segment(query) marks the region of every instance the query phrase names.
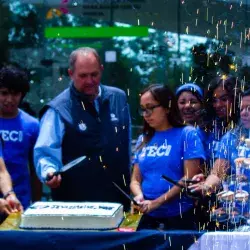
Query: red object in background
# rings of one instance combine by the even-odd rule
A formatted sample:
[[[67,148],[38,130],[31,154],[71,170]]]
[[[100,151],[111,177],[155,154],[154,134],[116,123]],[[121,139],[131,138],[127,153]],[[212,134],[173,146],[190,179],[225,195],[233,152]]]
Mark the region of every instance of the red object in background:
[[[120,227],[122,228],[118,228],[117,231],[122,232],[135,232],[136,230],[132,228],[128,228]]]

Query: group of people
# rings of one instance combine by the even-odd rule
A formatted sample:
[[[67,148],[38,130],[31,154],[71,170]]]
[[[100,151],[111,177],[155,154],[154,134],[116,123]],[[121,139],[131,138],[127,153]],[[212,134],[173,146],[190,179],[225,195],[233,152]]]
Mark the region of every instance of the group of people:
[[[214,78],[205,91],[193,83],[183,84],[173,93],[167,85],[153,84],[144,89],[140,94],[139,114],[143,116],[143,126],[142,133],[138,138],[134,157],[131,165],[131,124],[129,108],[125,92],[117,88],[100,84],[103,68],[99,55],[94,49],[85,47],[73,51],[70,56],[68,73],[71,79],[69,87],[46,105],[40,112],[40,123],[17,107],[29,89],[23,82],[29,82],[16,73],[17,69],[3,68],[0,72],[0,129],[2,137],[2,157],[0,161],[0,190],[3,195],[0,201],[0,211],[7,213],[24,210],[32,201],[41,198],[40,183],[44,183],[51,188],[53,200],[68,201],[98,201],[121,202],[127,212],[130,208],[130,200],[117,189],[117,185],[126,192],[131,193],[138,204],[137,208],[143,213],[138,229],[198,229],[194,211],[196,205],[189,193],[198,193],[204,196],[208,191],[216,192],[226,174],[235,170],[234,160],[237,156],[237,149],[240,136],[250,129],[250,91],[242,92],[240,84],[236,78],[223,76]],[[84,160],[65,172],[61,171],[64,165],[84,155]],[[163,174],[185,187],[184,190],[162,178]],[[199,182],[188,186],[186,180],[195,179]],[[29,161],[29,156],[33,153],[33,160]]]
[[[237,140],[230,140],[229,135],[243,126],[239,123],[240,113],[246,129],[246,119],[248,110],[245,102],[248,92],[242,93],[239,81],[233,77],[220,76],[210,82],[208,89],[204,91],[197,85],[193,83],[184,84],[178,87],[174,95],[165,85],[152,85],[142,92],[140,98],[141,113],[144,118],[143,134],[139,137],[130,187],[135,199],[140,205],[139,210],[144,213],[138,228],[191,229],[198,229],[206,220],[197,215],[206,216],[202,213],[198,214],[199,208],[189,194],[204,196],[220,189],[221,181],[229,172],[228,156],[233,157],[231,153],[234,148],[234,158],[237,157]],[[179,183],[186,188],[182,189],[165,180],[164,175]],[[188,185],[185,180],[193,180],[199,183]],[[233,166],[229,168],[232,175]],[[205,205],[198,202],[198,206]],[[226,148],[230,146],[231,152]]]

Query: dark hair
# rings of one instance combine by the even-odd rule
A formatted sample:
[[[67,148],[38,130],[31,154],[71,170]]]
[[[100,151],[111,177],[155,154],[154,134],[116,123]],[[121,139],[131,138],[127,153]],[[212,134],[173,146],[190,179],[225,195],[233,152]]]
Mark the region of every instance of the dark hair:
[[[17,92],[21,92],[22,94],[22,98],[24,97],[29,90],[30,89],[28,77],[26,73],[22,70],[14,66],[6,66],[0,69],[0,88],[6,88],[10,91]]]
[[[101,61],[100,57],[98,53],[95,49],[88,47],[83,47],[79,48],[71,52],[73,53],[70,54],[69,61],[69,66],[72,71],[74,71],[75,67],[75,63],[79,54],[93,54],[96,58],[96,59],[100,65],[101,67]]]
[[[248,138],[249,136],[249,130],[245,128],[242,124],[241,122],[232,132],[233,133],[236,135],[236,141],[237,141],[236,145],[237,145],[243,141],[245,140],[242,138]],[[250,89],[245,90],[242,94],[242,98],[248,96],[250,96]]]
[[[169,109],[169,113],[167,115],[169,123],[174,127],[180,127],[184,126],[181,118],[177,104],[176,98],[173,92],[166,85],[158,84],[152,84],[143,90],[140,94],[140,96],[141,96],[147,92],[150,92],[155,100],[163,107]],[[149,125],[144,119],[143,124],[143,139],[142,143],[136,148],[138,149],[150,141],[153,136],[155,132],[155,129],[149,126]]]
[[[217,117],[215,110],[213,106],[213,100],[214,96],[213,96],[215,89],[219,87],[221,85],[223,85],[228,94],[232,99],[233,100],[231,116],[230,116],[228,121],[226,121],[226,126],[230,124],[232,122],[236,125],[238,121],[240,116],[240,106],[241,94],[242,94],[240,82],[234,77],[230,76],[230,77],[223,76],[221,77],[216,77],[210,81],[209,85],[208,86],[208,90],[205,97],[205,107],[207,114],[207,120],[215,120]]]

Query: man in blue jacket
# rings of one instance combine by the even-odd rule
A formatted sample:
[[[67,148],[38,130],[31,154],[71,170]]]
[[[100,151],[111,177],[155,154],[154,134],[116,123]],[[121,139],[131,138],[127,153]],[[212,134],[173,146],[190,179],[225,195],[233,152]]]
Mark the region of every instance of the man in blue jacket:
[[[52,190],[52,200],[69,201],[94,201],[121,202],[127,210],[129,206],[129,202],[116,188],[112,182],[116,182],[120,187],[129,193],[130,169],[130,118],[126,95],[122,90],[100,84],[103,68],[99,56],[95,50],[91,48],[79,48],[71,53],[69,61],[70,66],[68,72],[72,81],[69,87],[44,107],[41,112],[42,120],[41,118],[40,133],[34,151],[34,157],[37,173],[41,181],[45,182]],[[76,166],[59,175],[53,175],[54,172],[59,171],[63,165],[81,156],[86,156],[86,159]],[[53,179],[47,181],[48,176]]]

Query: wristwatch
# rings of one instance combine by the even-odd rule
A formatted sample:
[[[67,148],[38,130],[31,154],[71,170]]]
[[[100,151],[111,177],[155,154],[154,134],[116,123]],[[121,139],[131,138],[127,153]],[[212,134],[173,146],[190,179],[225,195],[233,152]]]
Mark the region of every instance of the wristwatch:
[[[6,199],[9,195],[14,194],[15,194],[15,193],[13,189],[11,189],[11,190],[7,192],[7,193],[3,195],[3,198]]]

